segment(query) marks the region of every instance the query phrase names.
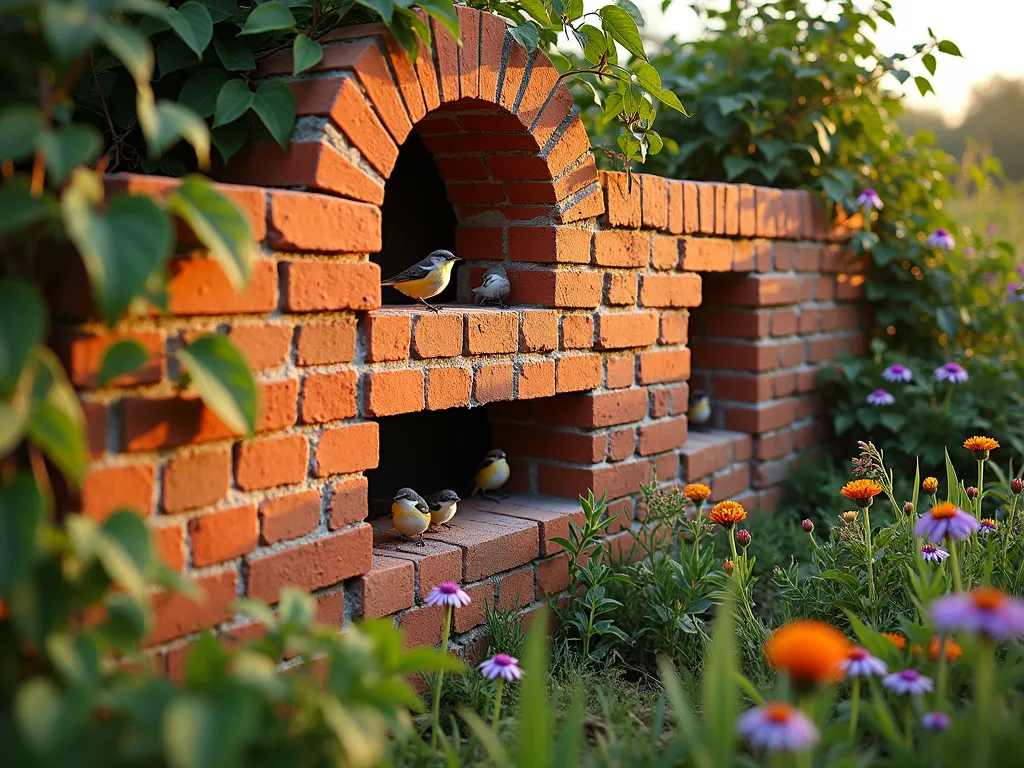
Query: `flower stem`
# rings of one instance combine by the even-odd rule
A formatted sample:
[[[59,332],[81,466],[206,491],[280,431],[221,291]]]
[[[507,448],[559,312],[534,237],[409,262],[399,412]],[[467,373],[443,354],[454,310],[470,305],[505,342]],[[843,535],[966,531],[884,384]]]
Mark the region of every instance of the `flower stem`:
[[[991,717],[990,708],[994,694],[995,652],[994,645],[986,639],[982,639],[981,650],[975,668],[975,700],[977,709],[976,750],[974,763],[982,768],[986,768],[989,764],[989,753],[990,749],[989,730]]]
[[[871,602],[872,620],[872,625],[874,625],[875,604],[875,591],[873,573],[872,532],[869,513],[870,505],[863,507],[864,517],[864,525],[866,542],[869,601]]]
[[[438,670],[435,682],[432,712],[433,716],[431,736],[431,747],[436,747],[440,726],[440,703],[443,679],[443,670]],[[446,605],[444,609],[444,623],[442,631],[441,647],[444,653],[448,652],[449,641],[453,610],[452,605]]]
[[[963,592],[963,588],[959,560],[959,554],[957,549],[956,542],[952,537],[947,537],[950,554],[951,571],[953,579],[954,587],[955,591],[959,592]]]
[[[905,706],[905,736],[906,746],[909,751],[913,748],[913,710],[911,701],[911,697],[908,696],[906,705]]]
[[[1014,494],[1011,505],[1011,509],[1007,520],[1004,541],[1004,545],[1002,557],[1004,571],[1008,565],[1006,561],[1009,541],[1013,531],[1016,511],[1019,495]]]
[[[851,699],[850,718],[850,724],[849,737],[852,741],[855,737],[859,711],[860,688],[861,684],[860,677],[853,678]]]
[[[983,487],[984,468],[985,460],[978,460],[978,493],[975,514],[976,512],[976,518],[980,520],[981,518]]]
[[[504,680],[502,677],[498,677],[494,708],[492,720],[492,729],[497,730],[502,704],[502,699],[504,684]]]
[[[940,641],[938,656],[936,676],[936,692],[935,705],[936,709],[943,709],[946,697],[946,691],[948,683],[948,667],[946,654],[947,644],[947,637],[943,635]]]
[[[735,536],[731,525],[728,532],[729,534],[729,539],[733,563],[738,569],[738,556],[735,541]],[[738,579],[738,575],[734,569],[734,575],[735,573]]]

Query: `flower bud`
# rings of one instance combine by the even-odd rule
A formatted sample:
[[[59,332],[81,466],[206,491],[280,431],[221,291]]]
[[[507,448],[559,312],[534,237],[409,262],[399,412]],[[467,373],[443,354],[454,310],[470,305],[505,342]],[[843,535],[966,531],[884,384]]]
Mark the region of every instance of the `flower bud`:
[[[969,499],[972,500],[976,499],[979,493],[978,488],[971,486],[966,488],[966,494]]]
[[[903,508],[905,514],[912,514],[914,511],[914,506],[912,502],[906,501]]]
[[[780,576],[783,572],[780,566],[776,565],[775,565],[772,570],[773,574],[776,576]]]
[[[1015,478],[1011,480],[1010,486],[1012,491],[1015,495],[1020,495],[1024,490],[1024,480],[1019,478]]]
[[[814,530],[814,526],[813,522],[809,519],[804,519],[801,524],[802,528],[805,532],[812,533]]]
[[[934,477],[926,477],[922,482],[922,488],[927,494],[932,495],[936,493],[938,486],[938,480]]]
[[[735,567],[732,559],[726,559],[723,564],[723,569],[727,575],[732,575]]]
[[[859,516],[859,512],[855,510],[851,510],[842,513],[841,517],[843,522],[851,524],[856,522]]]
[[[749,531],[745,529],[742,529],[736,532],[736,540],[739,545],[745,547],[749,546],[752,537]]]

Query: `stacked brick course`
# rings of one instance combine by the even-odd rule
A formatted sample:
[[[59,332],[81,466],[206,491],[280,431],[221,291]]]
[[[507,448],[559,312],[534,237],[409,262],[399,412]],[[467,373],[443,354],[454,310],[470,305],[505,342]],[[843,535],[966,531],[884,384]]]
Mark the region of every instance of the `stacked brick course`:
[[[134,315],[112,332],[87,321],[69,326],[54,337],[86,406],[93,463],[81,493],[82,509],[97,519],[130,505],[150,520],[162,558],[206,589],[204,601],[158,597],[152,651],[175,674],[194,632],[215,626],[228,640],[260,631],[232,613],[229,603],[240,594],[275,601],[280,588],[294,584],[318,595],[322,619],[338,627],[351,618],[395,615],[412,644],[439,640],[440,617],[421,603],[431,587],[448,578],[465,584],[476,601],[456,614],[456,629],[471,646],[486,602],[525,608],[568,587],[567,558],[549,539],[564,535],[586,488],[607,494],[620,520],[611,533],[614,550],[628,548],[638,486],[656,475],[662,484],[710,478],[716,494],[770,510],[790,462],[824,435],[815,372],[841,352],[863,350],[867,319],[861,305],[863,275],[844,256],[842,226],[829,225],[808,194],[725,184],[704,184],[596,171],[585,132],[550,62],[540,54],[530,57],[490,15],[462,8],[463,45],[435,26],[436,49],[411,65],[382,27],[370,25],[332,34],[316,71],[293,82],[301,116],[288,151],[256,143],[219,175],[240,183],[221,186],[247,213],[262,250],[249,287],[239,294],[183,228],[182,252],[172,264],[168,316]],[[381,461],[378,420],[410,413],[487,406],[494,442],[510,454],[514,496],[507,504],[463,503],[452,525],[419,548],[397,539],[386,520],[368,523],[367,471]],[[381,246],[383,189],[402,143],[416,129],[434,155],[459,218],[460,296],[488,266],[504,264],[513,283],[509,310],[455,305],[436,315],[413,307],[381,308],[380,269],[371,257]],[[244,350],[257,373],[263,405],[256,436],[241,440],[195,397],[177,390],[173,352],[200,332],[224,332]],[[101,352],[110,341],[135,337],[152,352],[150,364],[102,389],[95,386]],[[719,406],[713,431],[689,435],[686,414],[690,385],[713,391]],[[110,189],[167,194],[175,180],[120,175],[109,180]],[[291,72],[284,55],[262,64],[262,75]]]

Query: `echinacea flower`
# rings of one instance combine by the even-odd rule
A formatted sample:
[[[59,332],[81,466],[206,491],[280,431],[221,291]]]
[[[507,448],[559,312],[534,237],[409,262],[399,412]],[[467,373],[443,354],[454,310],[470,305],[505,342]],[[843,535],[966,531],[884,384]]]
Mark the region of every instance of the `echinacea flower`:
[[[733,501],[722,501],[713,506],[708,516],[711,521],[718,524],[726,527],[730,527],[746,518],[746,511],[740,503]]]
[[[979,523],[972,515],[965,512],[951,503],[947,502],[938,505],[924,513],[919,519],[915,528],[915,536],[928,538],[934,542],[940,542],[947,537],[954,539],[965,539],[978,529]]]
[[[936,493],[938,486],[938,481],[936,477],[928,476],[922,482],[922,490],[924,490],[926,494],[933,495]]]
[[[706,500],[711,494],[711,490],[707,485],[699,483],[692,483],[684,486],[683,493],[690,500],[699,504]]]
[[[882,200],[873,188],[865,188],[856,199],[858,205],[865,207],[869,210],[873,209],[882,209],[884,206]]]
[[[897,649],[901,651],[905,649],[907,644],[906,638],[902,633],[884,632],[881,635],[891,642]]]
[[[861,479],[846,483],[840,491],[841,495],[856,502],[863,508],[870,506],[873,502],[873,498],[883,492],[883,488],[878,482],[868,479]]]
[[[866,649],[855,647],[849,650],[845,659],[840,662],[840,667],[847,677],[856,677],[879,676],[886,674],[887,666],[883,661],[873,656]]]
[[[1017,274],[1022,278],[1024,278],[1024,263],[1022,263],[1017,265],[1016,270]]]
[[[846,659],[850,648],[850,642],[842,632],[823,622],[811,620],[799,620],[785,624],[772,634],[765,646],[765,656],[773,668],[785,671],[797,687],[806,689],[820,683],[834,682],[842,678],[841,662]]]
[[[929,237],[926,243],[931,247],[941,248],[947,250],[952,250],[955,246],[955,241],[951,233],[947,230],[940,227],[935,230]]]
[[[940,711],[933,711],[924,714],[921,719],[922,726],[927,730],[935,732],[943,732],[949,729],[951,725],[951,720],[949,716]]]
[[[949,362],[935,369],[934,374],[937,381],[953,384],[961,384],[969,381],[969,376],[966,370],[960,364],[953,362]]]
[[[525,672],[518,666],[518,659],[514,657],[504,654],[498,654],[478,665],[481,672],[487,679],[493,680],[499,677],[506,681],[520,680]]]
[[[871,405],[876,406],[888,406],[895,403],[895,397],[890,393],[882,389],[878,389],[870,393],[866,398],[866,402]]]
[[[991,451],[1000,447],[1000,443],[995,439],[984,436],[974,436],[966,439],[963,444],[963,447],[972,452],[975,459],[980,461],[988,459]]]
[[[913,374],[910,369],[900,364],[893,364],[884,369],[882,373],[883,379],[890,382],[908,382],[912,380]]]
[[[987,535],[997,530],[998,522],[993,519],[982,519],[979,524],[978,533],[980,535]]]
[[[932,691],[934,687],[933,680],[912,669],[907,669],[884,676],[882,681],[884,686],[896,693],[902,695],[918,695]]]
[[[1021,302],[1024,301],[1024,282],[1012,282],[1007,285],[1007,300],[1011,303]]]
[[[431,591],[425,601],[427,606],[442,605],[457,607],[462,607],[471,603],[471,598],[457,583],[450,582],[443,582]]]
[[[979,634],[990,639],[1001,640],[1024,635],[1024,600],[1010,596],[992,587],[979,587],[969,593],[956,593],[939,598],[931,604],[932,619],[938,632],[947,632],[955,630]]]
[[[753,747],[764,747],[773,752],[800,752],[808,749],[818,742],[819,736],[818,732],[811,720],[799,710],[784,702],[772,702],[749,710],[741,715],[737,722],[737,730]]]
[[[924,544],[921,548],[922,557],[925,561],[930,562],[938,563],[949,557],[949,551],[931,544]]]

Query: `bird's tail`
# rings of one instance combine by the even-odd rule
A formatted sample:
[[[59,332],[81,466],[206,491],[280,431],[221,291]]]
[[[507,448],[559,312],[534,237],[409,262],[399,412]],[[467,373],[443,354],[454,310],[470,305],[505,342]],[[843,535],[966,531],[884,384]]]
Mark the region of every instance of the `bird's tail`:
[[[382,280],[380,284],[382,285],[380,286],[392,286],[395,284],[393,279],[390,279],[386,280]]]

